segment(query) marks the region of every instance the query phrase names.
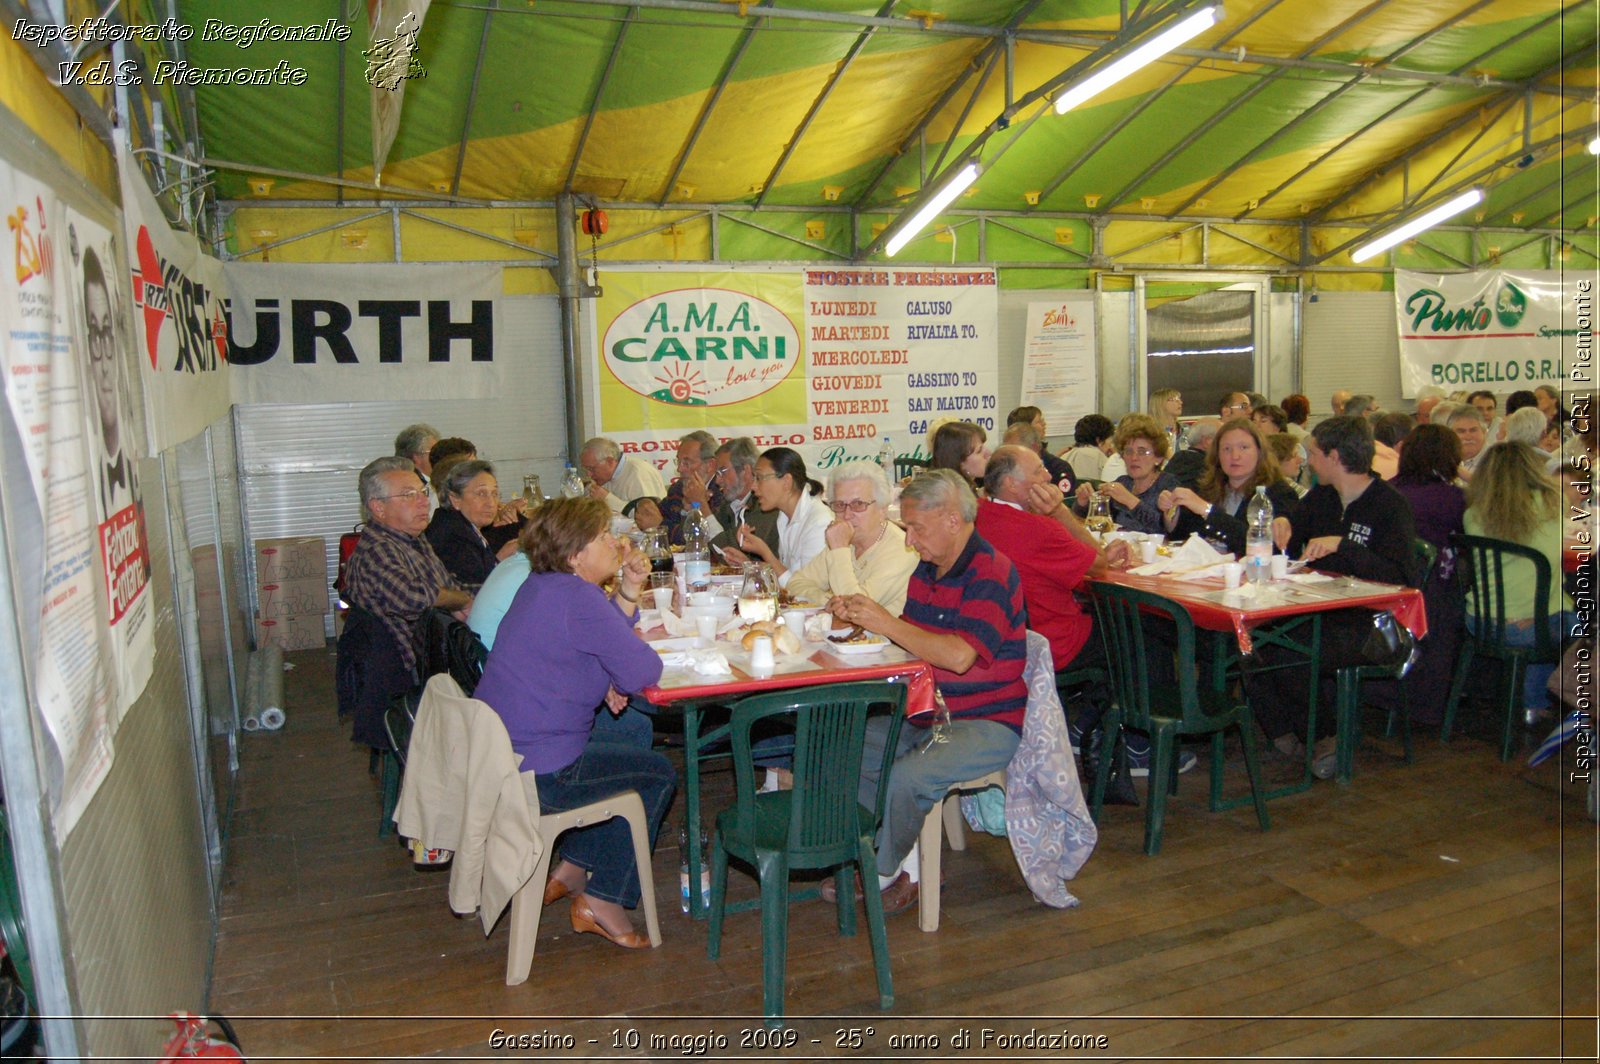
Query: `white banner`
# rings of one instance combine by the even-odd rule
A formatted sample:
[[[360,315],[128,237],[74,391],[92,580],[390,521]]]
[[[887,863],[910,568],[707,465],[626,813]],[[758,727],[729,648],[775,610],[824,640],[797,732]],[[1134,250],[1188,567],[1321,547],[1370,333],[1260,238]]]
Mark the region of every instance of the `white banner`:
[[[926,458],[928,424],[942,417],[976,422],[987,430],[994,447],[1004,429],[1003,412],[998,410],[998,305],[996,272],[991,269],[950,270],[836,269],[807,269],[803,288],[810,396],[807,410],[813,444],[820,444],[823,468],[850,457],[875,457],[886,435],[898,454]]]
[[[829,469],[851,459],[875,459],[886,436],[897,454],[924,458],[928,423],[940,417],[972,420],[997,433],[997,295],[994,270],[809,269],[804,272],[677,272],[606,274],[604,295],[595,304],[596,373],[593,396],[601,433],[653,462],[671,479],[677,440],[694,429],[705,428],[720,439],[750,435],[760,448],[787,446],[797,450],[820,480]]]
[[[492,398],[501,392],[508,357],[514,356],[515,344],[501,329],[502,275],[499,266],[414,265],[400,264],[321,265],[234,262],[226,265],[228,350],[235,403],[313,403],[366,400]]]
[[[131,253],[131,287],[136,343],[146,399],[148,445],[152,455],[198,434],[230,408],[222,263],[205,252],[193,234],[172,230],[134,162],[123,153],[119,158],[127,246]]]
[[[1059,302],[1029,302],[1027,314],[1020,405],[1039,406],[1055,435],[1070,435],[1078,419],[1097,410],[1097,368],[1093,292],[1065,294]]]
[[[149,681],[153,660],[153,620],[144,516],[135,463],[139,452],[128,395],[131,349],[125,303],[118,298],[121,254],[111,233],[63,206],[45,184],[0,164],[0,198],[15,249],[15,269],[0,271],[0,368],[4,375],[7,411],[27,475],[6,467],[18,491],[10,507],[21,613],[37,708],[48,736],[47,780],[58,840],[67,837],[111,767],[116,723]]]
[[[1592,302],[1596,281],[1595,271],[1486,271],[1452,274],[1395,271],[1395,299],[1399,339],[1402,396],[1414,397],[1423,386],[1436,385],[1448,391],[1485,389],[1502,394],[1542,385],[1592,387],[1595,380],[1592,357]]]

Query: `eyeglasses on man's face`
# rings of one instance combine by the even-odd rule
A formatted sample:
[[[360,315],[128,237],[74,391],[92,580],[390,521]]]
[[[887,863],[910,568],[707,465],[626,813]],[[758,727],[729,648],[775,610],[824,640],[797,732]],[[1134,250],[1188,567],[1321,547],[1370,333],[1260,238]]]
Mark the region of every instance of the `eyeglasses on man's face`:
[[[411,503],[420,499],[425,500],[430,497],[430,490],[424,487],[410,489],[406,491],[378,497],[379,501],[399,500],[406,503]]]
[[[835,514],[842,514],[847,511],[855,513],[863,513],[873,505],[873,500],[851,500],[849,501],[837,501],[829,503],[829,507]]]

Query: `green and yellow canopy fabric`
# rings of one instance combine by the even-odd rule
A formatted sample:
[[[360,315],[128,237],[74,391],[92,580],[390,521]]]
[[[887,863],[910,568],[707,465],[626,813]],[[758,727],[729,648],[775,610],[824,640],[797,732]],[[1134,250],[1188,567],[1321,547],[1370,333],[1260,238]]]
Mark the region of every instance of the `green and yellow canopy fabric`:
[[[248,49],[198,32],[183,48],[196,68],[269,67],[281,60],[307,72],[301,85],[195,85],[193,92],[205,157],[217,163],[216,194],[224,200],[349,201],[379,198],[538,206],[569,192],[603,207],[660,211],[707,205],[775,215],[808,208],[835,219],[841,254],[855,254],[968,151],[984,166],[980,179],[951,212],[990,212],[1026,260],[1066,246],[1081,257],[1118,250],[1094,245],[1096,228],[1113,221],[1149,223],[1148,232],[1122,226],[1116,239],[1183,241],[1186,221],[1272,222],[1317,233],[1288,247],[1242,232],[1253,252],[1313,263],[1363,234],[1471,185],[1487,189],[1487,201],[1458,225],[1571,239],[1595,231],[1597,63],[1597,0],[1228,0],[1221,21],[1184,47],[1063,116],[1049,105],[1055,87],[1096,63],[1121,31],[1170,20],[1197,4],[1098,0],[783,0],[780,4],[649,0],[435,0],[426,8],[416,54],[426,75],[408,82],[397,136],[375,191],[363,49],[370,47],[365,8],[321,0],[270,5],[274,24],[313,24],[335,16],[352,28],[348,42],[256,41]],[[178,0],[178,16],[189,25],[254,22],[262,9],[221,0]],[[914,258],[950,257],[929,235],[904,254]],[[775,227],[798,242],[804,231],[787,223]]]

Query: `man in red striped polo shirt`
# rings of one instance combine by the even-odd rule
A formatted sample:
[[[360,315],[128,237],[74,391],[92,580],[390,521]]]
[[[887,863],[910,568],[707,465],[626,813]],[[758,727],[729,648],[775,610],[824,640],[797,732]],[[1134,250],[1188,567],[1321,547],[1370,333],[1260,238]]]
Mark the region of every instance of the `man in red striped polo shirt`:
[[[908,545],[923,559],[912,574],[903,615],[896,618],[864,594],[837,598],[829,604],[835,616],[882,635],[934,666],[935,680],[951,715],[947,742],[930,743],[931,713],[907,720],[901,731],[877,838],[879,884],[886,914],[903,911],[916,902],[920,888],[901,867],[916,841],[925,815],[952,785],[1007,767],[1020,739],[1027,698],[1024,679],[1027,617],[1016,567],[975,531],[977,500],[963,478],[950,470],[932,470],[915,477],[902,493],[901,504]],[[869,721],[859,798],[870,809],[875,802],[888,721]]]

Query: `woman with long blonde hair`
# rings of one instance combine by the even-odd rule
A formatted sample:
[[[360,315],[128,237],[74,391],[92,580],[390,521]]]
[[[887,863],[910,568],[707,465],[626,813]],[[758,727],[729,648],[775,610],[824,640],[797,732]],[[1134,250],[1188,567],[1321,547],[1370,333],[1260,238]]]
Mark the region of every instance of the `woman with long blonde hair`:
[[[1534,446],[1517,442],[1501,442],[1486,448],[1466,489],[1467,505],[1464,521],[1466,533],[1515,543],[1539,551],[1549,562],[1555,601],[1551,601],[1550,633],[1559,646],[1572,630],[1576,618],[1573,601],[1561,588],[1563,538],[1566,524],[1565,502],[1559,486],[1545,473],[1546,456]],[[1505,639],[1511,646],[1535,646],[1534,615],[1535,575],[1533,563],[1520,559],[1507,559],[1501,573],[1507,624]],[[1546,683],[1554,665],[1529,663],[1525,671],[1523,708],[1541,708],[1547,700]],[[1475,627],[1469,613],[1468,629]]]
[[[1182,430],[1178,419],[1183,409],[1182,395],[1177,388],[1162,388],[1150,393],[1146,412],[1165,430],[1169,440],[1169,453],[1175,453],[1182,448]]]

